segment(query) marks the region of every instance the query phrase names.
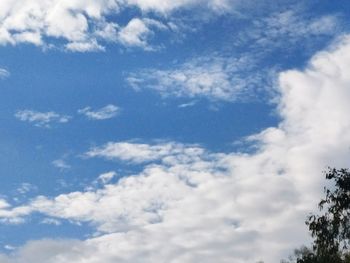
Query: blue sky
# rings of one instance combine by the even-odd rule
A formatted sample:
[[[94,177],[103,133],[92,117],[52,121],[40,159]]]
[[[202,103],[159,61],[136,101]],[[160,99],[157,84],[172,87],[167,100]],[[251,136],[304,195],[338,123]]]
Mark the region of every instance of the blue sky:
[[[324,183],[322,171],[326,166],[348,167],[350,139],[348,113],[350,56],[349,18],[350,6],[346,1],[325,1],[155,0],[44,0],[8,0],[0,2],[0,177],[0,263],[27,262],[47,263],[72,262],[257,262],[277,262],[297,247],[310,241],[304,222],[307,214],[316,208]]]

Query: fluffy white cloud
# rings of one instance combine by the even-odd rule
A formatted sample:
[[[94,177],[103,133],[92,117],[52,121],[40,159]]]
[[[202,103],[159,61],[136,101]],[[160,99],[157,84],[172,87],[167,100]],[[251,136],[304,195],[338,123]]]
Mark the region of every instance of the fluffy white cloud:
[[[141,47],[148,50],[152,50],[155,48],[148,46],[148,39],[152,32],[150,27],[154,27],[160,29],[165,30],[168,28],[161,23],[155,20],[150,19],[146,19],[142,20],[138,18],[133,18],[135,19],[130,20],[128,24],[123,28],[122,28],[118,34],[118,38],[120,42],[126,46],[132,46]]]
[[[146,14],[151,11],[165,15],[176,9],[192,6],[208,2],[208,8],[213,10],[226,8],[230,5],[223,0],[200,1],[196,0],[169,0],[165,1],[153,0],[73,0],[69,1],[53,0],[5,0],[0,2],[0,44],[5,45],[10,44],[14,45],[22,43],[30,43],[39,46],[51,46],[54,42],[51,40],[58,39],[66,41],[65,47],[67,50],[83,52],[103,50],[104,48],[98,41],[117,41],[122,44],[128,46],[135,46],[148,49],[152,48],[147,44],[147,38],[152,32],[149,26],[157,28],[153,22],[150,26],[148,19],[133,18],[124,28],[108,18],[112,15],[118,15],[124,10],[128,8],[136,8]]]
[[[73,52],[82,52],[99,51],[104,51],[105,49],[104,47],[97,43],[96,39],[94,39],[90,41],[80,41],[67,43],[65,46],[66,49]]]
[[[2,209],[10,207],[10,203],[9,205],[8,202],[6,200],[2,199],[0,199],[0,208]]]
[[[120,179],[117,183],[108,183],[99,189],[63,194],[53,198],[41,196],[24,206],[10,207],[6,201],[0,210],[0,217],[7,219],[18,219],[35,211],[54,218],[90,222],[100,231],[100,235],[81,241],[59,241],[47,240],[30,242],[11,256],[3,256],[0,260],[7,263],[32,261],[50,263],[73,262],[81,263],[114,262],[179,262],[183,263],[202,262],[256,262],[261,259],[267,262],[277,262],[295,247],[307,242],[308,236],[304,220],[308,212],[315,209],[323,188],[324,179],[321,171],[327,166],[347,167],[350,156],[350,121],[348,117],[350,93],[350,38],[346,37],[338,46],[317,54],[304,71],[292,70],[281,73],[279,79],[280,100],[278,108],[282,120],[278,127],[272,127],[248,138],[259,146],[255,153],[211,153],[202,148],[177,144],[172,142],[147,145],[128,143],[120,150],[121,143],[111,143],[92,151],[91,157],[95,156],[138,162],[160,160],[155,163],[147,163],[141,173]],[[135,149],[155,157],[150,159],[138,154]]]
[[[67,123],[72,118],[69,116],[65,115],[61,115],[57,113],[51,111],[49,112],[41,112],[29,110],[20,110],[16,112],[15,117],[21,121],[32,123],[36,126],[39,127],[49,128],[52,122],[53,123]]]
[[[110,104],[106,106],[96,110],[95,111],[90,108],[92,107],[86,107],[77,111],[79,112],[77,113],[85,115],[87,117],[92,120],[102,120],[109,119],[115,117],[119,114],[120,110],[119,107],[118,107],[114,105]]]

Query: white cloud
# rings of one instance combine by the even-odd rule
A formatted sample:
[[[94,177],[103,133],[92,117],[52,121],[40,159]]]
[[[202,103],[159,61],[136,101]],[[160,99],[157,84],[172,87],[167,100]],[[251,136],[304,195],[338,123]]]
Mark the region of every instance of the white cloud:
[[[7,70],[3,68],[0,68],[0,79],[4,79],[9,77],[10,76],[10,72]]]
[[[44,218],[41,222],[42,224],[53,225],[58,226],[62,224],[61,221],[57,220],[58,219],[48,218]]]
[[[192,102],[185,103],[178,105],[178,108],[183,108],[194,107],[192,106],[196,105],[197,102],[195,101],[190,101]]]
[[[15,247],[10,245],[6,245],[5,244],[4,249],[9,250],[14,250],[17,248]]]
[[[21,195],[24,195],[32,191],[36,191],[37,189],[38,188],[34,185],[29,183],[23,183],[17,188],[16,192]]]
[[[267,17],[253,20],[253,25],[243,32],[239,33],[235,40],[236,45],[243,45],[254,46],[259,49],[262,47],[268,50],[263,50],[260,52],[268,52],[278,47],[282,48],[285,50],[292,48],[300,48],[296,45],[302,42],[304,46],[308,46],[306,40],[311,40],[315,43],[317,37],[338,35],[341,31],[341,19],[336,15],[329,15],[318,17],[307,17],[302,11],[295,7],[294,9],[282,12],[278,12],[271,14]]]
[[[103,184],[109,183],[111,180],[117,176],[116,172],[112,171],[110,172],[105,173],[101,174],[98,178],[98,182],[99,181]]]
[[[19,219],[35,211],[50,217],[90,223],[101,232],[99,236],[80,241],[54,240],[33,241],[22,247],[12,256],[0,258],[1,262],[11,263],[16,262],[58,263],[63,262],[89,263],[102,262],[179,262],[183,263],[204,262],[231,262],[244,263],[262,260],[266,262],[277,262],[288,254],[295,247],[308,242],[308,235],[304,220],[309,211],[317,209],[316,204],[322,193],[324,181],[322,171],[326,166],[347,167],[350,156],[350,120],[348,116],[350,93],[350,37],[346,37],[340,44],[313,57],[309,66],[302,71],[292,70],[281,73],[279,77],[280,100],[278,108],[282,120],[277,127],[272,127],[250,137],[258,146],[256,153],[211,153],[199,147],[183,145],[172,142],[148,145],[135,143],[117,144],[111,143],[93,150],[91,155],[140,163],[150,161],[139,174],[119,179],[117,183],[109,184],[95,190],[63,194],[53,198],[39,196],[26,205],[17,207],[4,206],[0,211],[0,217],[10,220]]]
[[[166,14],[169,14],[169,12],[182,8],[195,7],[206,7],[212,10],[221,12],[227,10],[231,8],[231,6],[239,2],[234,0],[171,0],[162,1],[160,0],[146,0],[148,1],[140,0],[127,0],[128,4],[138,6],[141,10],[146,11],[154,11]]]
[[[68,164],[67,163],[64,159],[57,159],[53,161],[52,164],[54,166],[57,168],[59,168],[61,170],[66,170],[71,168],[72,167]]]
[[[141,10],[148,11],[156,11],[166,13],[173,10],[190,4],[196,1],[191,0],[183,0],[167,1],[151,0],[147,1],[137,0],[128,0],[127,2],[132,5],[134,5],[139,6]]]
[[[150,69],[130,74],[127,78],[127,81],[130,86],[137,90],[142,88],[146,88],[155,90],[165,97],[171,96],[195,98],[202,97],[212,100],[219,100],[232,101],[245,98],[247,94],[259,85],[266,84],[266,77],[269,73],[263,70],[259,73],[253,72],[255,65],[254,60],[248,56],[244,56],[240,58],[235,58],[220,56],[210,55],[205,58],[201,58],[193,59],[181,65],[176,66],[171,69]]]
[[[172,142],[155,144],[153,145],[137,143],[123,142],[111,142],[101,147],[93,148],[84,155],[90,158],[93,157],[100,157],[113,160],[117,160],[126,161],[132,163],[141,163],[159,160],[166,160],[167,157],[179,158],[185,156],[189,159],[192,156],[198,156],[203,154],[203,150],[195,145],[191,147],[181,144]]]
[[[6,200],[2,199],[0,199],[0,209],[2,209],[10,207],[10,205]]]
[[[97,42],[95,39],[90,42],[86,41],[76,42],[71,42],[66,44],[65,47],[68,50],[74,52],[85,52],[100,51],[104,51],[105,49],[104,47],[97,43]]]
[[[51,123],[67,123],[72,118],[69,116],[65,115],[61,115],[57,113],[51,111],[49,112],[41,112],[30,110],[20,110],[16,112],[15,117],[21,121],[32,123],[36,126],[39,127],[50,128]]]
[[[114,105],[110,104],[106,106],[96,110],[92,110],[91,107],[86,107],[77,111],[79,112],[77,113],[85,115],[88,118],[92,120],[103,120],[112,118],[116,117],[119,113],[120,112],[120,108]]]
[[[132,8],[136,8],[147,17],[148,12],[155,12],[163,15],[164,18],[173,11],[178,9],[201,5],[208,2],[207,7],[212,10],[228,8],[230,4],[223,5],[226,1],[210,0],[212,1],[184,0],[169,0],[165,1],[153,0],[142,1],[138,0],[74,0],[70,1],[52,0],[5,0],[0,2],[0,44],[5,45],[16,45],[22,43],[30,43],[39,46],[45,47],[54,44],[57,39],[62,40],[67,43],[65,45],[66,50],[82,52],[104,50],[104,46],[99,42],[116,41],[127,46],[135,46],[150,49],[150,45],[147,42],[147,37],[152,33],[149,27],[158,28],[154,23],[148,23],[152,20],[145,19],[131,18],[130,22],[123,28],[116,24],[115,21],[111,21],[110,17],[118,15],[124,10]]]
[[[168,29],[161,23],[155,20],[151,19],[144,19],[142,20],[138,18],[132,18],[126,26],[119,31],[118,35],[118,39],[124,46],[139,47],[143,48],[146,50],[154,50],[154,47],[148,46],[148,39],[153,32],[149,27],[153,27],[164,30]]]

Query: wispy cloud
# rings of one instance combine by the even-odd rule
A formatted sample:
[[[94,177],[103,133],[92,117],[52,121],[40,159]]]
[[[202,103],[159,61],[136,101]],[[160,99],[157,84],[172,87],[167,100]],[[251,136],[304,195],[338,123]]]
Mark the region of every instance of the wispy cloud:
[[[134,90],[149,89],[159,92],[164,97],[204,98],[215,101],[235,101],[260,96],[259,90],[274,92],[273,88],[279,68],[289,56],[291,50],[299,49],[302,42],[306,53],[314,45],[319,44],[317,39],[337,37],[342,31],[343,24],[340,15],[329,15],[318,17],[308,17],[302,9],[295,8],[288,11],[282,11],[258,17],[228,38],[232,39],[232,44],[227,48],[230,52],[222,50],[189,59],[171,66],[144,69],[128,74],[126,81]],[[273,54],[283,51],[278,57]]]
[[[58,220],[53,218],[45,218],[40,222],[43,224],[51,225],[60,226],[62,224],[61,221]]]
[[[84,155],[90,158],[97,157],[113,160],[117,160],[126,161],[132,163],[143,163],[153,161],[162,160],[166,160],[170,161],[171,159],[166,158],[170,156],[177,157],[185,155],[189,158],[190,155],[197,156],[201,155],[204,153],[203,149],[195,145],[191,147],[178,143],[173,142],[169,142],[154,144],[152,145],[148,144],[125,142],[111,142],[101,147],[93,148]]]
[[[180,108],[184,108],[192,107],[195,105],[196,105],[197,102],[196,101],[192,101],[187,103],[183,103],[177,106]]]
[[[114,105],[110,104],[106,106],[96,110],[92,110],[92,108],[90,107],[86,107],[77,111],[79,112],[77,113],[85,115],[88,118],[92,120],[103,120],[110,119],[115,117],[119,114],[120,110],[120,108]]]
[[[246,98],[250,91],[266,82],[268,74],[263,70],[260,72],[255,70],[256,66],[254,58],[247,56],[243,56],[239,58],[230,57],[226,57],[219,55],[208,55],[210,56],[193,59],[182,64],[176,65],[169,69],[147,69],[132,73],[127,77],[127,81],[130,86],[137,90],[145,88],[158,91],[162,96],[167,97],[172,96],[194,98],[206,98],[210,100],[216,100],[233,101]]]
[[[38,188],[34,185],[29,183],[23,183],[17,188],[16,192],[21,195],[24,195],[30,192],[38,190],[36,189]]]
[[[71,117],[67,115],[61,115],[57,113],[51,111],[49,112],[41,112],[30,110],[20,110],[16,112],[15,117],[21,121],[28,122],[33,124],[38,127],[49,128],[50,128],[52,123],[66,123],[70,121]]]
[[[117,176],[117,173],[113,171],[105,173],[101,174],[98,178],[98,181],[102,183],[103,184],[105,184],[111,182],[111,180]]]
[[[53,161],[52,160],[52,165],[55,167],[60,169],[61,170],[66,170],[71,168],[71,166],[63,159],[57,159]]]
[[[2,68],[0,68],[0,79],[4,79],[9,77],[10,76],[10,72],[6,69]]]
[[[298,43],[302,42],[305,47],[303,48],[308,48],[307,45],[315,44],[318,38],[335,36],[343,32],[341,17],[337,15],[329,15],[313,17],[305,14],[303,10],[299,8],[293,8],[287,11],[282,11],[273,13],[266,17],[262,17],[258,19],[254,19],[252,25],[247,27],[244,31],[237,33],[239,34],[235,38],[234,44],[238,46],[248,46],[253,49],[253,52],[261,53],[274,51],[279,48],[283,48],[284,51],[288,53],[290,49],[299,48]]]

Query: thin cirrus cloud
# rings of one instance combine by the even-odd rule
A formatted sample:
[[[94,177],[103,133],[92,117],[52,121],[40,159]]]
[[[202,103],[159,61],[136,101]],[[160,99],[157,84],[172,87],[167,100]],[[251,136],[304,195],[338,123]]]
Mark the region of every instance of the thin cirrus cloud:
[[[78,110],[78,114],[80,114],[85,115],[88,119],[93,120],[104,120],[113,118],[117,116],[120,112],[120,108],[112,104],[110,104],[98,109],[94,110],[90,107],[86,107]]]
[[[129,74],[126,80],[129,85],[136,90],[145,88],[155,90],[165,97],[174,96],[179,97],[198,98],[206,98],[212,100],[234,101],[243,96],[247,91],[247,87],[252,87],[265,82],[262,74],[253,72],[255,68],[254,59],[248,56],[244,56],[239,58],[226,58],[223,56],[213,56],[215,55],[204,58],[196,58],[174,67],[170,69],[147,69]],[[247,73],[252,73],[249,77]]]
[[[66,115],[62,115],[52,111],[46,112],[42,112],[30,110],[20,110],[15,113],[15,117],[19,120],[21,121],[30,123],[37,127],[48,128],[50,128],[53,123],[66,123],[70,121],[71,117],[71,116]]]
[[[36,189],[38,188],[34,185],[29,183],[22,183],[16,190],[17,193],[21,195],[24,195],[30,192],[38,190]]]
[[[128,142],[113,142],[90,150],[90,157],[101,157],[111,161],[118,160],[144,165],[140,173],[119,179],[115,184],[108,181],[101,188],[63,194],[53,197],[39,196],[21,206],[13,206],[6,200],[0,200],[0,216],[5,223],[21,223],[32,213],[40,213],[49,218],[74,222],[87,222],[98,231],[99,235],[82,240],[54,240],[32,241],[23,246],[13,255],[0,255],[0,260],[7,263],[20,262],[54,263],[63,262],[91,263],[96,262],[182,262],[191,263],[232,262],[244,263],[261,261],[276,262],[287,256],[285,252],[304,243],[309,239],[304,222],[307,213],[316,209],[314,202],[321,197],[324,180],[321,172],[327,165],[341,167],[348,166],[350,138],[349,132],[350,122],[348,117],[350,93],[350,35],[331,48],[315,55],[305,69],[284,71],[278,77],[279,102],[277,109],[282,120],[277,127],[271,127],[251,136],[247,140],[256,142],[258,149],[253,153],[219,153],[211,152],[202,147],[171,142],[144,144]],[[151,160],[143,156],[145,152],[155,155]]]
[[[66,170],[71,168],[71,166],[63,159],[57,159],[53,161],[52,160],[52,165],[57,168],[61,170]]]
[[[190,59],[167,68],[150,68],[128,73],[126,80],[129,86],[136,90],[149,89],[156,91],[163,97],[204,98],[216,101],[231,101],[244,100],[252,96],[257,96],[262,87],[266,90],[274,86],[279,61],[272,66],[265,61],[275,61],[273,54],[277,50],[281,50],[288,55],[288,50],[299,48],[299,43],[311,47],[317,38],[338,36],[342,32],[341,28],[344,26],[340,17],[336,15],[330,15],[314,18],[307,18],[301,10],[295,9],[288,11],[280,12],[255,20],[253,24],[245,28],[234,37],[230,53],[224,52],[219,52]],[[239,52],[239,55],[234,55],[235,49],[249,47],[249,52]]]
[[[107,159],[112,160],[118,160],[136,164],[141,163],[145,163],[153,161],[162,160],[166,160],[170,161],[172,158],[176,158],[180,156],[190,156],[199,155],[203,154],[203,149],[198,146],[194,145],[190,147],[189,145],[186,146],[182,144],[173,142],[167,142],[155,144],[153,145],[141,143],[121,142],[110,142],[102,146],[90,149],[89,151],[85,153],[85,156],[89,158],[98,157]]]
[[[302,41],[309,43],[311,41],[315,42],[317,38],[327,36],[333,36],[339,34],[344,26],[341,17],[335,14],[318,17],[314,17],[306,16],[303,11],[297,8],[286,11],[273,13],[268,16],[254,20],[253,24],[246,30],[239,33],[234,42],[235,45],[247,45],[254,49],[258,49],[262,47],[267,48],[267,52],[279,48],[283,48],[286,52],[285,45],[288,44],[289,48],[300,47],[296,45]]]
[[[147,1],[129,0],[125,1],[119,0],[91,0],[87,1],[75,0],[71,1],[49,0],[29,0],[24,2],[20,0],[9,0],[0,2],[0,44],[5,45],[16,45],[22,43],[29,43],[38,46],[49,48],[55,45],[55,40],[64,40],[63,48],[67,50],[77,52],[100,51],[105,49],[104,44],[110,42],[118,43],[127,47],[138,47],[147,50],[153,50],[152,46],[148,42],[150,36],[159,29],[163,30],[166,26],[159,21],[154,20],[147,17],[149,13],[158,13],[164,20],[172,11],[191,6],[205,3],[209,10],[219,10],[229,8],[231,1],[221,0],[200,1],[192,0],[161,1],[157,0]],[[122,25],[110,20],[110,17],[122,15],[123,10],[135,8],[138,10],[141,17],[132,17],[126,25]]]
[[[10,72],[6,69],[2,68],[0,68],[0,79],[5,79],[9,77],[10,76]]]
[[[37,127],[46,128],[51,128],[53,123],[67,123],[72,120],[72,116],[64,115],[51,111],[46,112],[42,112],[31,110],[25,109],[27,110],[18,110],[15,114],[16,118],[21,121],[30,123]],[[92,110],[91,107],[86,107],[82,109],[78,110],[78,114],[85,115],[88,119],[95,120],[104,120],[113,118],[117,116],[120,112],[120,108],[114,105],[110,104],[96,110]]]

